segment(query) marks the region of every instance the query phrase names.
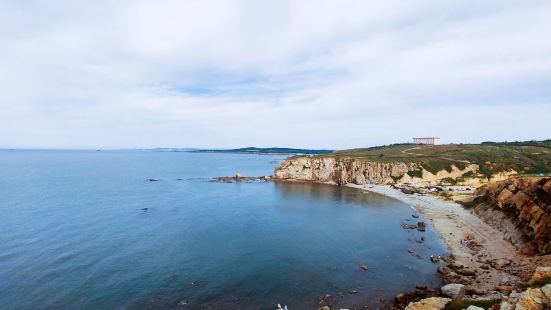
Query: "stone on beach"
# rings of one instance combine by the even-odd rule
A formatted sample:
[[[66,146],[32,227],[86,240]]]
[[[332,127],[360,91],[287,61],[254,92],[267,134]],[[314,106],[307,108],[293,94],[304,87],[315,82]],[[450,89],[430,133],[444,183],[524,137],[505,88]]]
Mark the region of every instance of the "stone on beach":
[[[477,306],[471,305],[469,306],[464,310],[484,310],[486,309]]]
[[[442,294],[448,297],[454,298],[459,297],[463,297],[465,294],[465,289],[464,285],[455,283],[451,283],[453,284],[448,284],[442,287],[441,286],[441,290]]]
[[[535,283],[551,278],[551,267],[537,267],[535,271],[530,280],[531,283]]]
[[[437,310],[444,309],[447,304],[452,300],[448,298],[438,297],[431,297],[419,301],[417,302],[411,303],[404,309],[407,310]]]

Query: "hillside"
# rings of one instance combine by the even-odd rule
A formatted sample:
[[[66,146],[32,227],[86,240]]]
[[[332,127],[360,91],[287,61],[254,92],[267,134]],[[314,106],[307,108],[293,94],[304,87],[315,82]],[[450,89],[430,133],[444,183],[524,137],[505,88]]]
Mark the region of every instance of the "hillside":
[[[385,146],[338,151],[324,156],[359,158],[377,162],[403,162],[418,163],[426,170],[433,173],[443,170],[451,171],[452,164],[461,169],[468,164],[477,164],[481,173],[487,176],[512,169],[521,174],[547,174],[551,172],[551,140],[544,141],[508,142],[497,143],[493,142],[486,142],[479,144],[460,144],[434,145],[400,144]]]
[[[294,156],[283,163],[275,172],[276,177],[283,179],[294,179],[326,182],[366,184],[364,183],[387,184],[411,182],[421,184],[464,184],[472,186],[477,186],[483,183],[504,179],[511,175],[546,175],[551,173],[551,140],[543,141],[511,142],[498,143],[488,142],[477,144],[422,145],[410,144],[403,144],[338,151],[333,153],[310,156]]]

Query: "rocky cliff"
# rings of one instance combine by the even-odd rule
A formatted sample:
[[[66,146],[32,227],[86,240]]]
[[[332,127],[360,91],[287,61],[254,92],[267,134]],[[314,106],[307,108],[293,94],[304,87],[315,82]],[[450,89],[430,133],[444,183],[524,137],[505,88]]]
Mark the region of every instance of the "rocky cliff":
[[[488,223],[504,232],[506,238],[528,254],[551,254],[551,177],[523,177],[491,183],[484,187],[478,189],[471,204],[475,213]]]
[[[348,183],[361,184],[399,184],[410,182],[420,185],[431,185],[449,182],[460,185],[478,186],[488,181],[485,177],[479,176],[479,165],[466,163],[462,170],[453,164],[450,169],[443,169],[434,173],[426,170],[420,163],[403,161],[384,162],[380,161],[372,161],[360,158],[321,156],[300,156],[290,158],[283,162],[275,171],[275,177],[279,179],[288,179],[321,182],[332,182],[340,185]],[[501,172],[492,176],[491,181],[503,179],[515,172]]]

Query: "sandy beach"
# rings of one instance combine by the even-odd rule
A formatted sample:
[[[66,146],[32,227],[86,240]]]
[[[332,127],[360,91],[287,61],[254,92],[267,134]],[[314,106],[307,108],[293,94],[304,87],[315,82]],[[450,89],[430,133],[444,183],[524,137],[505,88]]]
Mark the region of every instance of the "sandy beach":
[[[489,291],[499,289],[500,285],[509,284],[517,279],[523,279],[533,272],[534,266],[549,265],[549,256],[529,257],[518,253],[514,246],[503,238],[503,234],[487,224],[475,215],[455,202],[446,201],[441,198],[431,195],[422,196],[405,194],[400,191],[389,186],[379,185],[365,185],[347,184],[346,186],[377,193],[392,197],[410,205],[422,214],[426,219],[431,221],[434,228],[443,239],[449,248],[450,253],[454,255],[457,262],[476,272],[476,277],[464,279],[473,291]],[[469,237],[481,246],[474,248],[468,246],[461,241]]]

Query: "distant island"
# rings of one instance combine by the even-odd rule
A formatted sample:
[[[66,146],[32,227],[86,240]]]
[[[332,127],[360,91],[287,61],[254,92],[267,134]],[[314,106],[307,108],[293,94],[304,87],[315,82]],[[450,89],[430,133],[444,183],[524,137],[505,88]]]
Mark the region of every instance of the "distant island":
[[[269,148],[245,147],[246,148],[228,149],[202,149],[188,150],[188,152],[213,153],[234,153],[257,154],[279,154],[298,155],[315,154],[313,155],[329,154],[335,152],[332,150],[320,150],[306,149],[284,148],[275,147]]]

